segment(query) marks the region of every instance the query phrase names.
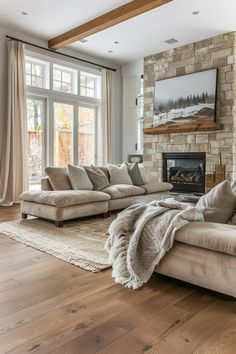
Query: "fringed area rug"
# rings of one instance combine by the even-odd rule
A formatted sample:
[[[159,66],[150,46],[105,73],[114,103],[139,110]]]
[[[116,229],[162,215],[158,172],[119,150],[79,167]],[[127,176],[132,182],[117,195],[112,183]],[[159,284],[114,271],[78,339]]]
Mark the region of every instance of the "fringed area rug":
[[[82,219],[78,221],[69,222],[65,222],[64,227],[62,228],[55,227],[54,224],[40,219],[33,219],[0,223],[0,236],[7,236],[17,241],[49,254],[60,259],[89,271],[97,272],[110,267],[111,266],[108,260],[108,253],[103,249],[108,236],[108,229],[115,216],[106,219],[102,219],[99,217],[95,217],[87,219]]]

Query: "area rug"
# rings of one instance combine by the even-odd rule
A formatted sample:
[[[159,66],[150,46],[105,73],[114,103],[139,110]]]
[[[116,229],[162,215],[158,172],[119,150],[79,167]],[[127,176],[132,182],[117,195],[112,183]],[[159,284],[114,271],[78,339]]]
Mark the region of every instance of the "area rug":
[[[103,220],[101,217],[96,217],[70,222],[66,222],[64,228],[58,228],[52,223],[38,219],[33,219],[0,223],[0,236],[7,236],[17,241],[49,254],[62,260],[93,272],[97,272],[110,267],[111,266],[108,260],[108,253],[103,249],[108,236],[108,229],[115,216]]]

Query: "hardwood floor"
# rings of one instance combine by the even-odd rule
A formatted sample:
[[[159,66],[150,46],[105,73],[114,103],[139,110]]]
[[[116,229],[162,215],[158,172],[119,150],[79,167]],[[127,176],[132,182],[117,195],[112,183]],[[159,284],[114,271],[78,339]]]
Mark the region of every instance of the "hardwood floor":
[[[125,289],[119,285],[115,284],[111,277],[111,270],[93,274],[14,241],[6,237],[0,237],[0,353],[38,353],[119,354],[186,354],[190,353],[199,354],[236,354],[236,300],[177,280],[155,274],[146,286],[137,291]],[[20,218],[19,206],[8,208],[0,208],[0,222]]]

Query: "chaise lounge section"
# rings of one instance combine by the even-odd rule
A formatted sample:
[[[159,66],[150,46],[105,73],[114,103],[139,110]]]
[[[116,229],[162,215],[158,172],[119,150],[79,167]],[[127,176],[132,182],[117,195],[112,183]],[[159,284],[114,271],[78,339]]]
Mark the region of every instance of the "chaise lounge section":
[[[56,226],[62,227],[64,221],[88,216],[97,215],[109,216],[110,212],[116,210],[120,210],[130,206],[133,201],[133,197],[153,193],[167,192],[173,188],[171,184],[163,182],[146,182],[144,185],[138,186],[131,184],[111,184],[101,191],[91,190],[73,190],[70,183],[69,177],[67,174],[67,168],[57,168],[55,170],[64,180],[61,187],[65,186],[66,190],[54,190],[49,177],[41,178],[41,191],[30,191],[26,192],[21,195],[21,206],[22,218],[27,218],[27,215],[30,215],[54,221]],[[98,167],[106,175],[110,182],[109,170],[105,167]]]

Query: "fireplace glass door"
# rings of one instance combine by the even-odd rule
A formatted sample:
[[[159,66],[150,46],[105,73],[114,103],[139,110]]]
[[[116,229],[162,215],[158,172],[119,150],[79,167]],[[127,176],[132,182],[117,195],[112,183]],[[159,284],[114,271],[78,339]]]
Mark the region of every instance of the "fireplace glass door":
[[[163,154],[163,180],[170,183],[174,186],[173,191],[193,192],[204,193],[205,187],[205,153],[169,153],[167,154]]]

